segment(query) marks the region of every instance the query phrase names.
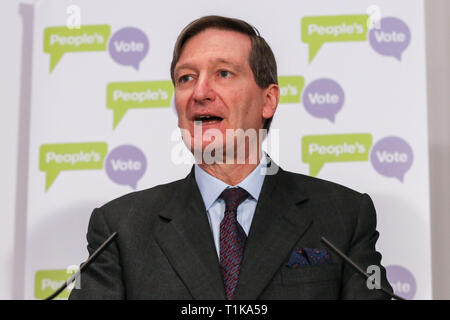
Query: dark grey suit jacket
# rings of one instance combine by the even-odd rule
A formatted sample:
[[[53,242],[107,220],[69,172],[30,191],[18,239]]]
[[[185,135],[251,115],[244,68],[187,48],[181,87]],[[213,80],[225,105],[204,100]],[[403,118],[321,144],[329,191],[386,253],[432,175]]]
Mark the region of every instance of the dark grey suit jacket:
[[[384,299],[389,298],[379,290],[368,290],[366,280],[341,259],[332,253],[332,263],[290,268],[286,266],[292,251],[298,248],[325,248],[320,239],[323,235],[364,268],[370,265],[380,265],[381,255],[374,248],[379,235],[376,229],[376,213],[370,197],[336,184],[307,176],[284,171],[280,168],[276,175],[266,176],[249,233],[246,245],[235,298],[240,299]],[[185,179],[126,195],[110,202],[92,213],[87,234],[88,249],[91,254],[113,231],[118,231],[118,238],[81,276],[81,289],[73,289],[69,299],[226,299],[220,272],[218,259],[205,207],[192,170]],[[381,282],[390,289],[384,270],[381,266]]]

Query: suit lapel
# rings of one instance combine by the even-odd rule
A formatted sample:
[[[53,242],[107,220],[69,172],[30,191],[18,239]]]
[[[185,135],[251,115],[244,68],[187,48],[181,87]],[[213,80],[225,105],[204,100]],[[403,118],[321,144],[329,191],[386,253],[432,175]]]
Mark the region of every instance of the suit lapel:
[[[258,298],[280,267],[288,258],[294,246],[306,232],[312,223],[312,217],[308,210],[302,209],[301,203],[307,200],[304,192],[291,184],[285,179],[286,173],[280,168],[278,174],[271,176],[266,176],[255,212],[246,245],[235,298],[251,300]],[[213,239],[205,208],[192,171],[184,180],[180,191],[182,195],[173,201],[163,210],[158,213],[164,221],[155,235],[156,240],[172,266],[191,293],[194,299],[225,299],[224,287]]]
[[[182,189],[183,196],[177,201],[172,201],[171,205],[166,209],[158,214],[166,221],[156,235],[156,239],[172,266],[190,291],[194,299],[225,299],[223,283],[220,273],[219,264],[213,239],[205,208],[193,174],[193,169],[185,180],[185,185]]]
[[[266,176],[261,192],[247,241],[236,293],[236,299],[252,300],[257,298],[268,284],[282,264],[287,260],[293,248],[312,223],[312,218],[307,211],[302,211],[300,203],[307,199],[302,192],[293,186],[289,186],[288,181],[281,181],[286,174],[280,168],[278,174],[271,176]]]

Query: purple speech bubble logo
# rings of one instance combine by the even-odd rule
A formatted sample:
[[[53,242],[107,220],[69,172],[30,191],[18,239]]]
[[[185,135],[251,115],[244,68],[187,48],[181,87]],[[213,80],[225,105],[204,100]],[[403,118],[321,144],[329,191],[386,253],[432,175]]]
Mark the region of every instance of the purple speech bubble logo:
[[[313,116],[319,118],[325,118],[333,122],[335,121],[335,117],[342,107],[344,102],[344,92],[340,85],[336,81],[329,79],[317,79],[309,84],[305,89],[303,93],[302,100],[306,110]]]
[[[108,48],[111,56],[114,61],[122,65],[131,66],[138,70],[140,62],[144,59],[149,49],[149,41],[145,33],[139,29],[132,27],[127,27],[122,29],[121,29],[114,33],[109,42]]]
[[[409,45],[411,37],[410,31],[407,25],[400,19],[393,17],[387,17],[380,20],[380,29],[375,28],[370,30],[369,35],[369,41],[373,49],[381,55],[392,56],[400,60],[403,52]]]
[[[387,137],[378,141],[372,148],[370,157],[372,165],[378,173],[384,176],[397,178],[399,181],[403,182],[405,173],[409,170],[413,162],[413,151],[409,144],[404,140],[398,137]]]
[[[386,272],[387,278],[394,290],[394,294],[395,294],[408,300],[413,299],[415,295],[417,286],[416,285],[416,281],[412,273],[407,269],[401,266],[397,265],[392,265],[390,266],[386,266]]]
[[[143,152],[135,146],[129,145],[122,145],[117,147],[108,154],[105,165],[107,175],[115,183],[123,185],[128,185],[134,189],[136,189],[138,180],[145,174],[147,163],[146,158]]]

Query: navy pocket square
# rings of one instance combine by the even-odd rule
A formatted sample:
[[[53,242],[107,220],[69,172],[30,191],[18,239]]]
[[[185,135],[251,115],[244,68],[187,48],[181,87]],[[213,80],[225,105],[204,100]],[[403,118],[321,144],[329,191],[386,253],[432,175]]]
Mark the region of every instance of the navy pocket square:
[[[326,249],[304,248],[298,248],[293,250],[289,259],[286,266],[290,268],[295,268],[301,266],[307,266],[323,264],[328,264],[332,263],[330,254]]]

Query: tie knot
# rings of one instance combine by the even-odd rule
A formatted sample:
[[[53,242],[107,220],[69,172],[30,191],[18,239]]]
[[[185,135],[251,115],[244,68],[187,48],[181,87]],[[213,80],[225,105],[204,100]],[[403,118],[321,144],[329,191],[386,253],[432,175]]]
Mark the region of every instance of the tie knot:
[[[249,197],[249,193],[245,190],[242,188],[239,187],[235,188],[228,188],[223,191],[220,197],[225,200],[226,206],[226,210],[236,211],[238,206],[245,200]]]

